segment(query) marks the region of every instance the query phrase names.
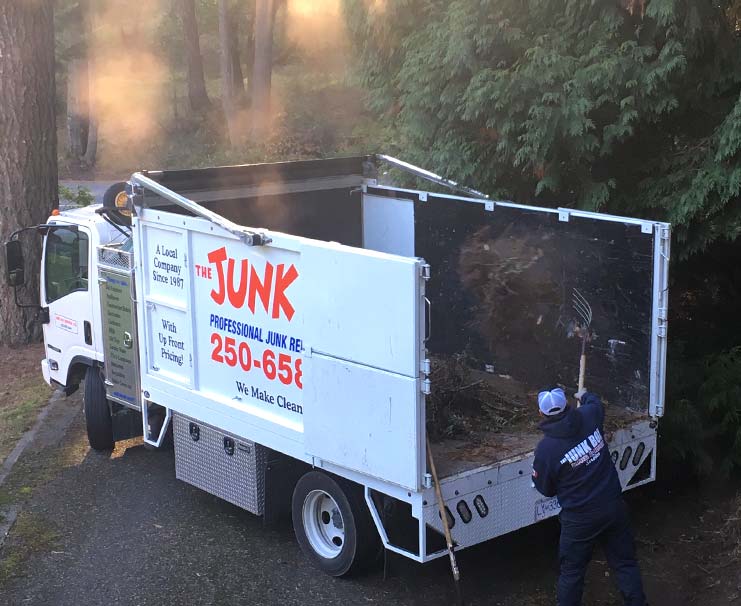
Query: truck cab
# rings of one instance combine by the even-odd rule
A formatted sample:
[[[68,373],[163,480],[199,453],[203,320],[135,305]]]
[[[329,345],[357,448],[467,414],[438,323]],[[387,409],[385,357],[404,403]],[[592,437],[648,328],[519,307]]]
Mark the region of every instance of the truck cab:
[[[96,281],[97,272],[95,252],[98,246],[125,240],[124,235],[100,215],[100,204],[82,208],[62,211],[49,217],[43,240],[43,249],[40,276],[40,305],[48,310],[48,322],[43,324],[45,356],[41,363],[44,378],[49,385],[61,388],[67,393],[74,391],[89,368],[103,363],[102,327],[100,321],[100,296]]]

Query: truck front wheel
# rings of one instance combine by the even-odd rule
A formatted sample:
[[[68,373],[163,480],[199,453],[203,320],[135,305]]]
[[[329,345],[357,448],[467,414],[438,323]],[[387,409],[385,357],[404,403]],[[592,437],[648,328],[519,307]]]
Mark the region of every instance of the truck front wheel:
[[[100,375],[100,370],[95,367],[88,367],[85,375],[83,401],[87,432],[89,443],[92,449],[101,451],[113,449],[114,444],[111,413],[107,399],[104,385]]]
[[[336,577],[348,575],[358,571],[367,565],[377,551],[378,537],[367,507],[363,499],[360,487],[318,471],[310,471],[300,478],[294,490],[292,502],[292,516],[295,535],[303,553],[323,572]]]

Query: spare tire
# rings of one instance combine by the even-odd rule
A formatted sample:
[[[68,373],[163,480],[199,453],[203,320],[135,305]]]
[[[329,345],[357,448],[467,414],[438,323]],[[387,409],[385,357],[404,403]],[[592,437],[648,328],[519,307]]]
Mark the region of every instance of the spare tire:
[[[116,224],[127,227],[131,225],[131,217],[129,211],[122,211],[116,207],[115,201],[119,193],[126,192],[127,182],[118,182],[111,185],[105,192],[103,196],[103,205],[106,210],[107,216]]]

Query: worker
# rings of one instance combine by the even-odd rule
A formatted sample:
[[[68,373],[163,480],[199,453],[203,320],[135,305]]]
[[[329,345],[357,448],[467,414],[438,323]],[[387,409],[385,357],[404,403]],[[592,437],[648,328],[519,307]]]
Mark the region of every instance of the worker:
[[[546,497],[556,496],[561,507],[560,520],[559,564],[560,568],[557,589],[557,606],[580,606],[586,570],[596,543],[601,544],[623,597],[626,606],[646,606],[640,571],[635,556],[634,543],[620,482],[604,438],[604,410],[600,397],[583,389],[574,396],[581,406],[571,408],[561,387],[540,392],[538,396],[539,410],[543,420],[539,427],[545,435],[536,448],[532,476],[535,488]]]

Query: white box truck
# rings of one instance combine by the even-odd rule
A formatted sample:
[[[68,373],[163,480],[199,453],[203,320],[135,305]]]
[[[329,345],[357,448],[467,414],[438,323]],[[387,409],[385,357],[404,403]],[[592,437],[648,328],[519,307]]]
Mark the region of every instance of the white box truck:
[[[379,538],[384,548],[423,563],[446,554],[442,521],[427,464],[426,420],[445,411],[466,430],[439,426],[432,447],[452,538],[459,550],[557,514],[558,501],[541,497],[531,486],[531,462],[537,440],[535,393],[551,381],[576,388],[582,327],[570,301],[575,287],[589,300],[593,310],[586,383],[607,402],[610,450],[625,490],[652,481],[656,475],[656,426],[664,411],[669,224],[558,208],[540,208],[499,201],[391,157],[375,156],[177,171],[139,172],[108,194],[103,206],[57,213],[35,230],[43,236],[40,313],[47,352],[41,366],[46,381],[70,394],[82,381],[88,435],[93,449],[110,449],[115,441],[142,434],[145,442],[159,447],[172,436],[177,477],[269,520],[290,511],[299,545],[320,569],[334,576],[346,575],[372,556]],[[21,233],[7,242],[7,278],[14,287],[24,284]],[[500,412],[499,422],[466,419],[465,395],[476,388],[478,405]],[[452,387],[434,373],[452,360],[466,378]]]

